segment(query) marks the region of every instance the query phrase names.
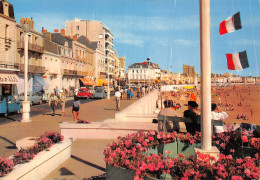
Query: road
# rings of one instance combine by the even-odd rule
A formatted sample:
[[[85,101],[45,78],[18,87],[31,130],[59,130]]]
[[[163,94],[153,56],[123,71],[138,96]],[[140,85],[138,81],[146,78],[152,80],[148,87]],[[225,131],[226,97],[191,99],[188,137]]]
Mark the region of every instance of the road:
[[[51,109],[49,105],[48,107],[48,103],[44,103],[40,105],[36,104],[31,106],[30,111],[30,117],[32,117],[43,114],[51,112]],[[2,124],[9,123],[14,121],[18,121],[22,119],[22,114],[10,114],[7,118],[2,115],[0,117],[0,125]],[[90,102],[95,101],[101,100],[99,99],[79,99],[82,105],[83,104]],[[71,107],[72,107],[73,101],[75,100],[71,99],[66,102],[66,108]],[[114,92],[111,92],[111,97],[114,96]],[[60,104],[59,104],[57,108],[57,109],[61,109]]]

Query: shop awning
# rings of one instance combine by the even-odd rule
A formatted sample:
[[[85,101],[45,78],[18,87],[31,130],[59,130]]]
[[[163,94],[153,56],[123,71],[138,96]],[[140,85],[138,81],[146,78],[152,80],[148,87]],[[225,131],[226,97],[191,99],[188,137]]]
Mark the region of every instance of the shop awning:
[[[98,86],[108,85],[108,81],[105,79],[98,79]]]
[[[4,73],[0,73],[0,84],[17,84],[19,80],[19,77],[15,74]]]
[[[43,86],[48,86],[48,84],[45,79],[41,76],[37,76],[37,75],[33,77],[33,90],[34,92],[38,92],[42,90],[43,88]]]
[[[92,84],[90,85],[96,85],[96,82],[94,80],[90,79],[87,80]]]
[[[89,81],[84,78],[80,78],[80,80],[83,84],[84,85],[89,85]]]

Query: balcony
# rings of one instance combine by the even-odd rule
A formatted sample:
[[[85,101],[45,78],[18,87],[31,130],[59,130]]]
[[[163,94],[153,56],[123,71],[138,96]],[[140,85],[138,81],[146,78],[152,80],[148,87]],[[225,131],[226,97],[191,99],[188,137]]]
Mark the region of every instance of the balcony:
[[[44,52],[44,48],[41,46],[35,44],[29,43],[28,44],[28,49],[31,51],[40,52],[38,53],[43,53]],[[17,44],[17,49],[24,49],[24,41],[18,41]]]
[[[87,72],[83,71],[77,71],[77,76],[87,76],[88,75]]]
[[[9,48],[11,47],[11,41],[13,41],[9,38],[5,38],[5,46]]]
[[[28,73],[39,74],[44,74],[46,71],[45,67],[42,66],[30,65],[28,67]],[[20,72],[24,72],[24,64],[22,64],[16,63],[16,66],[20,67]]]
[[[15,65],[17,64],[6,62],[0,62],[0,69],[5,70],[9,70],[18,71],[19,70],[19,66]]]
[[[113,54],[114,54],[114,52],[111,47],[110,48],[109,46],[105,48],[105,50]]]
[[[107,39],[106,38],[105,43],[111,45],[113,48],[114,45],[112,41],[113,40]]]
[[[105,58],[110,60],[113,61],[115,60],[110,56],[106,56]]]
[[[114,36],[108,31],[104,33],[106,34],[104,35],[106,35],[112,38],[113,40],[114,38]]]
[[[63,69],[62,71],[63,75],[73,76],[77,75],[77,71],[73,70]]]

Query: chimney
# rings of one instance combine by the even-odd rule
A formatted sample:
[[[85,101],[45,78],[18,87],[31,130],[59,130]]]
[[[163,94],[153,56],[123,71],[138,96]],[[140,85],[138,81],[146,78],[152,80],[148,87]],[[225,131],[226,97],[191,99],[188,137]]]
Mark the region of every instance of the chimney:
[[[20,23],[20,25],[25,24],[29,24],[31,29],[35,28],[34,27],[34,22],[32,18],[21,18]]]
[[[59,33],[59,30],[58,29],[54,29],[54,33]]]
[[[61,29],[60,32],[64,37],[65,35],[65,29]]]
[[[74,35],[73,38],[74,41],[77,41],[77,35]]]
[[[44,27],[42,27],[42,33],[48,32],[46,28],[45,30]]]

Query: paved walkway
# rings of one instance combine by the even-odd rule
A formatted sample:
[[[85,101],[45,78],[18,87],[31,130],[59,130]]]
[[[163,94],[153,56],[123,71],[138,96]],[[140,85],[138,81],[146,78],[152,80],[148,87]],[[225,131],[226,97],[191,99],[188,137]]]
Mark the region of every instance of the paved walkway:
[[[72,149],[72,154],[71,158],[66,161],[59,167],[50,174],[44,179],[53,179],[57,180],[64,179],[82,179],[87,178],[101,174],[105,172],[105,163],[103,159],[103,150],[111,140],[85,140],[77,140],[73,142]],[[61,117],[61,111],[60,109],[56,111],[57,115],[51,117],[51,112],[47,113],[43,115],[36,116],[31,118],[32,122],[27,123],[15,122],[6,123],[0,125],[0,156],[4,157],[12,155],[16,151],[15,142],[18,140],[29,136],[36,137],[42,134],[46,131],[50,131],[51,130],[55,131],[60,132],[59,123],[62,122],[73,121],[73,117],[72,115],[71,108],[66,108],[66,115]],[[113,96],[111,99],[104,99],[84,104],[81,106],[80,117],[82,119],[93,122],[101,122],[107,119],[114,119],[115,115],[115,101]],[[122,110],[137,100],[135,97],[132,99],[127,101],[125,97],[121,102],[121,106],[120,110]]]

